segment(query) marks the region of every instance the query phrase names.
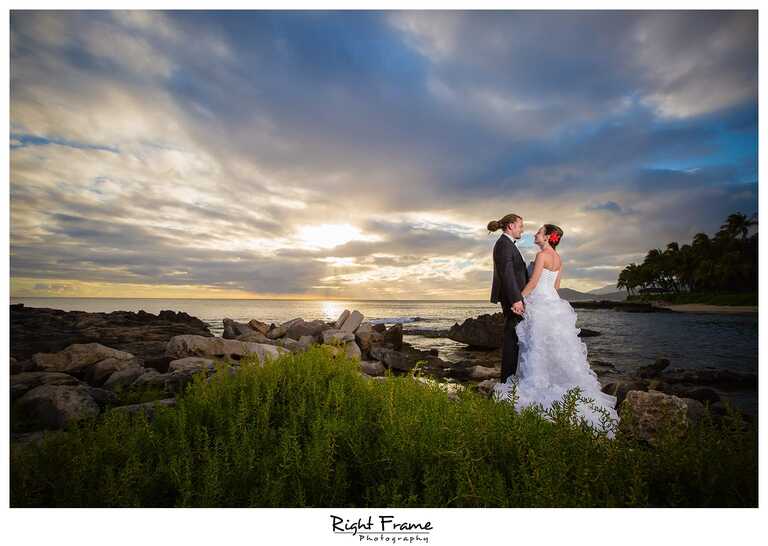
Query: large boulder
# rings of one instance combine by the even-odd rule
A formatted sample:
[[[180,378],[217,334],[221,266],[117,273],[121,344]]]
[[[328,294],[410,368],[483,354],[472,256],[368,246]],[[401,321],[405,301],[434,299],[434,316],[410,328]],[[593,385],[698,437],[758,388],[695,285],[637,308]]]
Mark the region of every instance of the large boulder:
[[[264,335],[266,335],[270,329],[269,325],[261,321],[255,320],[257,319],[253,319],[248,322],[249,327],[254,330]]]
[[[354,340],[352,340],[345,343],[345,352],[346,356],[350,358],[355,359],[361,360],[362,356],[362,352],[357,344]]]
[[[297,340],[304,336],[311,336],[318,338],[323,331],[332,328],[321,320],[316,320],[309,322],[300,319],[300,320],[290,325],[285,334],[286,337]]]
[[[127,405],[113,408],[109,412],[122,413],[132,415],[138,414],[140,412],[144,412],[148,419],[152,419],[154,416],[158,407],[174,407],[176,404],[176,398],[167,398],[159,400],[144,403]]]
[[[145,312],[116,311],[109,313],[90,313],[82,311],[63,311],[58,309],[27,307],[23,304],[10,305],[10,355],[20,361],[31,358],[35,353],[56,353],[73,344],[96,343],[132,354],[144,362],[163,355],[167,341],[176,335],[191,334],[212,337],[208,325],[199,319],[182,312],[163,310],[157,315]]]
[[[122,360],[123,359],[108,358],[97,363],[90,367],[86,370],[85,377],[88,383],[95,386],[100,386],[112,375],[116,372],[132,368],[142,369],[139,363],[138,359]]]
[[[371,328],[374,332],[382,333],[382,334],[386,332],[387,328],[386,329],[386,324],[382,322],[378,322],[376,323],[372,323]]]
[[[287,349],[273,345],[245,342],[234,340],[226,340],[222,338],[209,338],[201,336],[188,335],[176,336],[169,341],[166,348],[166,356],[175,360],[190,357],[201,357],[218,359],[229,358],[237,361],[249,354],[255,354],[261,364],[268,358],[277,358],[281,355],[289,352]]]
[[[341,327],[339,329],[344,332],[354,333],[361,324],[364,318],[363,314],[356,310],[354,310],[345,320]]]
[[[385,334],[369,329],[363,329],[361,325],[355,334],[355,339],[363,354],[369,354],[371,347],[376,344],[381,344],[385,342]]]
[[[49,385],[37,386],[26,393],[16,402],[18,410],[26,417],[44,428],[55,429],[63,428],[68,424],[85,418],[97,416],[100,411],[99,405],[92,395],[89,388],[83,385]]]
[[[500,378],[500,369],[476,365],[469,368],[469,378],[473,380],[477,380],[482,381],[495,378]]]
[[[129,387],[139,377],[145,374],[148,370],[143,367],[132,367],[112,373],[109,377],[103,384],[103,388],[114,390]],[[157,373],[154,369],[153,372]]]
[[[277,339],[286,335],[286,334],[291,327],[292,326],[301,322],[304,322],[302,318],[296,318],[283,323],[276,327],[272,329],[266,334],[269,339]]]
[[[346,309],[340,314],[340,315],[332,326],[336,329],[340,329],[343,324],[350,315],[350,311]]]
[[[10,392],[11,400],[15,400],[19,398],[29,391],[41,385],[79,385],[82,383],[74,377],[68,374],[60,372],[25,372],[16,374],[10,376]]]
[[[689,425],[699,419],[703,414],[703,405],[699,402],[688,399],[682,399],[673,395],[668,395],[658,391],[633,391],[628,392],[622,407],[626,407],[631,415],[630,419],[621,421],[621,425],[629,432],[650,443],[655,443],[662,428],[669,427],[674,434],[683,434]]]
[[[389,328],[384,332],[384,343],[391,345],[393,349],[397,350],[401,350],[403,346],[403,328],[401,323],[395,323]]]
[[[168,373],[161,373],[153,369],[147,369],[143,374],[134,379],[130,386],[133,389],[158,389],[165,390],[165,382],[169,375]]]
[[[37,353],[32,357],[38,369],[49,371],[56,371],[74,374],[84,373],[86,369],[104,361],[108,361],[107,369],[114,368],[112,372],[129,366],[128,362],[134,361],[134,356],[129,353],[115,349],[96,343],[72,344],[62,351],[55,353]],[[138,365],[137,362],[131,365]]]
[[[324,344],[344,344],[350,341],[355,341],[355,334],[350,332],[345,332],[340,330],[334,329],[328,329],[322,332],[322,339]]]
[[[365,374],[369,376],[383,376],[386,370],[384,366],[381,362],[377,361],[360,361],[360,370]]]
[[[240,336],[252,333],[254,331],[249,324],[237,322],[229,318],[223,318],[223,332],[222,337],[225,339],[235,339]]]
[[[493,349],[501,347],[503,342],[504,325],[505,321],[503,313],[497,313],[493,314],[483,314],[475,318],[468,318],[460,324],[456,323],[451,327],[448,333],[448,338],[472,347]]]
[[[297,351],[304,351],[308,349],[312,346],[316,344],[317,340],[314,336],[304,335],[298,340]]]
[[[169,372],[182,371],[195,373],[203,371],[210,372],[215,371],[215,365],[214,360],[200,357],[185,357],[187,358],[178,359],[171,362],[169,366]]]
[[[408,371],[415,367],[416,363],[413,359],[408,358],[406,354],[385,346],[373,346],[370,352],[372,357],[381,362],[388,368],[404,371]]]
[[[237,336],[235,339],[241,341],[255,343],[274,344],[276,340],[272,340],[262,333],[258,331],[251,331],[251,332]]]

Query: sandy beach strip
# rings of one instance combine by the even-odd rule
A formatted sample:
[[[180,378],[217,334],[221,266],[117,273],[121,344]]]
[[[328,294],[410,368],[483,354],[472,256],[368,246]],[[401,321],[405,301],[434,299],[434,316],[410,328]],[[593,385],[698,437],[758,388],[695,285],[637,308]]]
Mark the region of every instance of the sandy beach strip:
[[[741,314],[758,313],[758,306],[726,306],[702,304],[677,304],[675,305],[662,305],[666,308],[676,312],[699,313],[732,314]]]

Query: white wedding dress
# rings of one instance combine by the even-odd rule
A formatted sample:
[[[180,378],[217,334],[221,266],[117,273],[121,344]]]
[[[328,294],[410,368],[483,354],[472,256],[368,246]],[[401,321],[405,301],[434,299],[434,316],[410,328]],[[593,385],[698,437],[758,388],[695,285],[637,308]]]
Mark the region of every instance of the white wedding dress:
[[[509,377],[505,383],[497,383],[494,387],[494,399],[510,401],[512,390],[515,383],[518,399],[516,408],[521,409],[527,405],[540,404],[547,410],[554,401],[560,401],[566,392],[576,386],[581,387],[581,397],[594,399],[594,404],[608,411],[612,420],[619,421],[615,408],[617,398],[602,392],[595,372],[591,370],[587,358],[587,347],[578,336],[579,330],[576,326],[577,314],[567,301],[560,298],[555,288],[555,283],[558,273],[544,268],[535,289],[524,300],[525,309],[523,318],[516,326],[520,349],[517,373]],[[580,401],[577,406],[578,415],[587,419],[595,428],[600,429],[601,414]],[[607,436],[614,437],[611,431]]]

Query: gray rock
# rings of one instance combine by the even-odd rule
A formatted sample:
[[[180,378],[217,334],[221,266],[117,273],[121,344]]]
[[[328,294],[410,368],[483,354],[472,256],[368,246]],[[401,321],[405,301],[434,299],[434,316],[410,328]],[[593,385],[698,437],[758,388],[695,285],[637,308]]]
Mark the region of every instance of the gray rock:
[[[319,337],[322,332],[331,328],[326,323],[321,320],[316,320],[308,322],[300,320],[290,326],[287,330],[285,336],[292,339],[297,340],[304,336],[308,336]]]
[[[470,379],[477,380],[485,380],[495,378],[500,378],[500,369],[481,366],[476,365],[469,368],[469,375]]]
[[[336,329],[340,329],[343,324],[349,316],[350,315],[350,311],[346,309],[340,314],[340,315],[336,321],[335,320],[334,327]]]
[[[12,401],[18,399],[30,390],[41,385],[79,385],[82,383],[74,377],[68,374],[60,372],[24,372],[10,376],[10,395]]]
[[[305,350],[316,344],[316,337],[309,335],[305,335],[300,338],[298,342],[298,350]]]
[[[369,332],[373,332],[373,328],[371,323],[366,321],[367,322],[362,322],[358,327],[355,332],[358,334]]]
[[[289,337],[284,337],[275,341],[275,345],[279,347],[283,348],[291,352],[295,352],[300,350],[299,342],[294,339]]]
[[[260,332],[256,331],[252,331],[249,333],[244,334],[236,337],[235,339],[239,341],[258,343],[270,344],[274,344],[274,340],[270,339]]]
[[[277,358],[282,354],[289,353],[287,349],[273,345],[230,340],[216,337],[207,337],[191,335],[174,336],[168,343],[166,350],[166,356],[175,360],[193,356],[222,359],[226,358],[238,360],[249,354],[254,354],[262,365],[266,358]]]
[[[49,385],[37,386],[26,393],[16,402],[19,410],[26,416],[34,420],[45,428],[56,429],[64,428],[68,424],[86,418],[97,416],[100,410],[98,405],[91,395],[87,386],[81,385]]]
[[[381,344],[385,342],[385,334],[371,330],[362,330],[360,327],[355,334],[355,339],[363,354],[368,354],[371,348],[375,344]]]
[[[657,391],[632,391],[627,393],[623,406],[627,407],[631,415],[631,419],[621,421],[620,426],[625,426],[625,430],[652,444],[656,442],[658,434],[662,426],[669,426],[674,433],[682,434],[690,423],[688,416],[690,404],[680,398]]]
[[[169,365],[169,372],[182,371],[195,373],[203,371],[207,372],[211,372],[215,370],[215,365],[214,360],[200,357],[188,357],[181,359],[173,360]]]
[[[286,335],[291,326],[300,322],[304,320],[300,318],[296,318],[283,323],[272,329],[266,334],[269,339],[277,339]]]
[[[225,339],[235,339],[240,336],[249,334],[255,331],[248,325],[250,324],[240,323],[228,318],[223,318],[223,324],[224,330],[222,336]]]
[[[187,385],[193,382],[195,373],[197,372],[190,370],[178,370],[167,374],[164,380],[163,385],[165,392],[175,394],[182,393]]]
[[[362,356],[362,353],[356,342],[353,340],[345,342],[345,353],[347,357],[360,360]]]
[[[145,373],[135,379],[131,385],[131,388],[135,388],[148,389],[152,388],[157,389],[165,389],[165,381],[168,376],[167,372],[162,374],[152,369],[148,369]]]
[[[175,398],[167,398],[160,400],[137,404],[127,405],[114,408],[110,410],[111,412],[128,414],[133,415],[137,414],[140,412],[144,412],[150,420],[155,417],[156,408],[161,407],[174,407],[177,403]]]
[[[398,351],[402,349],[403,345],[403,329],[402,324],[396,323],[391,326],[384,334],[384,343],[391,344],[392,348]]]
[[[95,386],[101,386],[113,373],[131,368],[141,368],[140,362],[135,358],[127,360],[111,358],[107,358],[91,366],[86,370],[85,377],[88,383]]]
[[[270,328],[269,324],[262,322],[255,319],[252,319],[248,324],[253,330],[262,334],[266,336]]]
[[[475,318],[469,318],[460,324],[456,323],[452,326],[448,332],[448,338],[458,342],[463,343],[471,347],[486,348],[498,348],[502,346],[505,320],[503,313],[496,313],[494,314],[483,314]]]
[[[115,390],[115,389],[128,387],[139,377],[146,373],[147,369],[143,367],[133,367],[115,372],[107,379],[103,385],[104,388]]]
[[[349,341],[355,341],[355,334],[334,329],[328,329],[322,332],[323,342],[325,344],[344,344]]]
[[[118,402],[118,397],[113,391],[101,388],[93,387],[88,386],[88,393],[101,408],[110,405],[116,405]]]
[[[132,354],[105,346],[98,343],[88,343],[86,344],[72,344],[62,351],[55,353],[36,353],[32,358],[36,366],[42,370],[51,371],[57,371],[69,373],[79,373],[96,364],[108,359],[129,361],[135,359]]]
[[[487,379],[477,384],[477,389],[478,393],[486,396],[490,396],[493,392],[494,388],[498,381],[494,379]]]
[[[340,329],[341,331],[346,332],[354,333],[363,321],[363,314],[356,310],[354,310],[345,320]]]
[[[377,324],[372,324],[371,329],[375,332],[382,333],[386,332],[387,329],[385,324],[383,323],[375,323]]]
[[[384,366],[381,362],[377,361],[360,361],[360,368],[363,373],[369,376],[383,376],[386,370]]]
[[[400,352],[384,346],[373,346],[370,352],[372,357],[382,362],[386,367],[403,371],[409,371],[414,367],[416,363]]]

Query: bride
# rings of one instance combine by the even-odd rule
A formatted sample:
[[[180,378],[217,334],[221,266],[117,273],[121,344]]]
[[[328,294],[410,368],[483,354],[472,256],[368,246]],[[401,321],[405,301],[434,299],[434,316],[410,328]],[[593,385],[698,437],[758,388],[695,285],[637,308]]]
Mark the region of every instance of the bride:
[[[534,242],[541,249],[535,259],[529,281],[521,292],[524,300],[524,318],[515,328],[520,344],[519,364],[516,374],[511,376],[503,383],[497,383],[494,387],[494,400],[513,401],[517,395],[517,408],[539,404],[546,410],[553,402],[562,400],[563,395],[574,387],[580,387],[580,397],[592,399],[589,403],[579,402],[577,406],[578,416],[584,418],[597,429],[601,429],[602,414],[607,411],[614,424],[619,421],[615,408],[617,398],[602,392],[596,375],[589,366],[587,359],[587,346],[578,338],[579,329],[575,326],[577,316],[571,305],[559,297],[557,290],[560,285],[562,266],[561,258],[555,249],[563,235],[562,229],[552,224],[545,224],[535,233]],[[614,437],[609,426],[608,437]]]

